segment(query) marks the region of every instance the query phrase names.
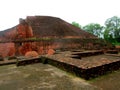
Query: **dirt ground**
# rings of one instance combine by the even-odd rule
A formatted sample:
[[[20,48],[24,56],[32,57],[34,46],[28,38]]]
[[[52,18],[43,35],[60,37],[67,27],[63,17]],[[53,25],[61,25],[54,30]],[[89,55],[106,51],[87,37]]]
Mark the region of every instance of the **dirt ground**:
[[[94,86],[82,79],[65,72],[57,68],[50,65],[38,63],[39,64],[35,64],[23,66],[17,67],[13,64],[14,65],[10,65],[0,66],[0,90],[101,90],[98,88],[94,85]]]
[[[106,75],[104,75],[100,77],[94,79],[90,81],[89,82],[93,85],[97,86],[97,87],[102,89],[103,90],[120,90],[120,70],[116,70],[118,71],[115,71]]]
[[[15,64],[9,65],[0,66],[0,90],[120,90],[120,70],[115,71],[111,73],[101,76],[91,80],[87,81],[79,77],[74,76],[71,74],[61,70],[53,66],[47,64],[37,63],[38,64],[33,64],[24,66],[16,67],[16,65]],[[88,62],[95,61],[90,65],[95,65],[100,63],[100,62],[98,63],[98,60],[103,60],[107,58],[110,61],[119,59],[120,57],[116,57],[103,55],[98,55],[100,56],[94,56],[83,58],[79,61],[83,63],[82,64],[87,61]],[[67,53],[63,53],[62,56],[67,57],[71,57],[68,55],[72,54],[69,52]],[[58,59],[60,58],[64,59],[66,58],[60,57],[56,55],[55,58],[57,57]],[[67,59],[66,61],[71,61]],[[76,62],[78,62],[77,60]],[[102,63],[104,63],[103,61]],[[87,65],[89,65],[88,63]],[[86,67],[86,64],[85,65]]]
[[[38,63],[39,64],[35,64],[23,66],[17,67],[13,64],[14,65],[10,65],[0,66],[0,90],[119,90],[120,88],[120,70],[116,71],[115,71],[112,73],[105,75],[99,77],[88,81],[82,79],[78,77],[74,76],[69,73],[63,71],[57,68],[50,65]]]

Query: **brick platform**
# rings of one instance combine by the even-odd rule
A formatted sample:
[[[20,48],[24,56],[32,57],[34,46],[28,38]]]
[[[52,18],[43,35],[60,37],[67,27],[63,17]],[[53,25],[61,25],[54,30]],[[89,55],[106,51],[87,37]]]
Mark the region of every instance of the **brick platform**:
[[[119,57],[115,57],[114,55],[114,57],[106,55],[102,54],[104,55],[92,56],[88,57],[80,59],[80,60],[73,58],[71,58],[71,56],[73,53],[75,54],[76,52],[71,52],[67,51],[69,52],[64,52],[54,55],[49,56],[45,56],[43,57],[45,61],[44,62],[52,65],[62,69],[71,73],[76,74],[74,75],[79,76],[87,80],[93,78],[97,77],[101,75],[105,74],[109,72],[111,72],[120,68],[120,59]]]
[[[66,71],[76,75],[77,76],[81,77],[87,80],[90,79],[94,78],[99,76],[113,71],[116,70],[120,69],[120,56],[118,55],[114,55],[116,54],[112,55],[108,54],[106,55],[102,53],[99,51],[86,51],[82,53],[82,51],[75,52],[69,51],[65,51],[63,52],[58,52],[57,54],[51,55],[45,55],[35,58],[17,58],[17,60],[5,60],[0,62],[0,65],[15,64],[15,62],[17,66],[25,65],[33,63],[37,63],[50,64]],[[80,58],[75,59],[77,58],[72,58],[73,55],[77,55],[79,52],[79,54],[81,53],[83,54],[88,53],[85,55],[81,56],[82,58],[78,59]],[[93,56],[94,55],[96,56]]]

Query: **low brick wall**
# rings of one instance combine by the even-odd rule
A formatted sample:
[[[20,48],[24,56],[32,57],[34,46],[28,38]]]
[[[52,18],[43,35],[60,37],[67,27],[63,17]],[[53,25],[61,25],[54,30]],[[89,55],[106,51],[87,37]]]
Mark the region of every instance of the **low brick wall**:
[[[24,59],[19,59],[16,64],[18,66],[25,65],[33,63],[38,63],[49,64],[59,68],[63,70],[71,73],[75,75],[85,79],[87,80],[100,76],[113,71],[116,70],[120,69],[120,60],[116,60],[116,61],[110,63],[104,64],[103,65],[89,68],[85,68],[79,67],[74,65],[59,61],[55,60],[45,57],[41,56],[43,57],[34,58]]]
[[[118,54],[119,53],[118,50],[109,50],[107,51],[106,52],[106,53],[113,54]]]
[[[16,62],[16,66],[21,66],[30,64],[35,63],[41,63],[42,62],[40,58],[40,57],[36,58],[26,58],[24,59],[18,58]]]
[[[86,79],[87,80],[100,76],[113,71],[116,70],[120,69],[120,60],[119,60],[115,62],[113,62],[99,66],[94,67],[85,69],[83,68],[82,68],[72,65],[69,64],[64,62],[60,62],[56,60],[54,60],[44,57],[44,61],[45,63],[43,64],[49,64],[57,67],[61,69],[71,73],[82,78]]]
[[[102,66],[97,66],[92,68],[86,69],[84,73],[83,72],[84,76],[83,78],[88,79],[94,78],[108,73],[112,72],[112,71],[120,69],[120,60],[118,61],[107,64],[101,65]]]
[[[104,54],[105,53],[101,50],[97,50],[95,51],[90,51],[84,52],[80,52],[73,54],[72,53],[72,58],[78,58],[79,59],[83,57],[93,56],[98,55]]]

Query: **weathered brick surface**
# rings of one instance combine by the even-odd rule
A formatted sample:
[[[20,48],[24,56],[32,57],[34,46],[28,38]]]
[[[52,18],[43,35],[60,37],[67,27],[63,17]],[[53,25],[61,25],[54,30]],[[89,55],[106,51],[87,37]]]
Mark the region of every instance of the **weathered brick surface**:
[[[25,57],[29,58],[38,57],[39,56],[37,52],[35,51],[28,51],[25,55]]]
[[[15,48],[14,43],[5,43],[3,44],[4,43],[0,44],[0,55],[4,56],[2,57],[10,56],[14,56],[15,54]]]
[[[26,20],[20,19],[20,23],[14,27],[1,32],[0,33],[0,40],[4,41],[7,40],[15,40],[15,41],[19,40],[23,40],[23,41],[29,38],[31,40],[32,40],[35,42],[28,41],[30,42],[12,42],[15,44],[1,44],[0,50],[0,54],[2,54],[2,56],[12,56],[16,54],[17,55],[24,55],[28,52],[31,51],[35,51],[39,54],[47,54],[50,48],[51,49],[69,50],[72,49],[99,49],[103,48],[103,50],[106,43],[102,41],[100,41],[97,37],[78,28],[64,21],[59,18],[44,16],[30,16],[25,19]],[[38,41],[34,41],[34,38],[35,38],[35,40],[42,38],[45,38],[45,40]],[[97,41],[93,40],[95,39],[99,41]],[[51,39],[52,37],[52,41]],[[9,47],[10,46],[12,47]]]
[[[17,39],[22,39],[29,38],[33,36],[33,32],[31,26],[30,26],[26,23],[24,24],[20,24],[16,27],[17,33]]]
[[[52,55],[56,53],[55,52],[53,49],[49,49],[47,53],[48,55]]]
[[[69,57],[72,56],[70,55],[77,52],[73,52],[65,51],[67,52],[63,52],[53,55],[46,55],[44,58],[44,62],[48,63],[49,64],[53,65],[60,68],[64,70],[72,73],[83,78],[89,80],[87,79],[91,79],[102,75],[113,71],[116,70],[120,69],[120,61],[119,57],[115,57],[109,56],[104,55],[92,56],[88,58],[86,57],[87,58],[78,59],[80,60]]]

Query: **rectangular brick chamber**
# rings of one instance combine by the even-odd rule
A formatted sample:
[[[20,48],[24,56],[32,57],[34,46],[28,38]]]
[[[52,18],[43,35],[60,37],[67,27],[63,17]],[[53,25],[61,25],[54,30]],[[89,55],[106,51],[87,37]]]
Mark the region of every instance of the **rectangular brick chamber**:
[[[101,52],[99,51],[98,55],[97,57],[96,54],[92,52],[94,54],[91,54],[96,56],[94,56],[90,57],[88,53],[88,57],[81,57],[83,58],[79,60],[77,59],[72,58],[71,56],[74,52],[71,53],[72,52],[64,52],[54,55],[47,56],[46,54],[44,57],[44,55],[37,58],[24,59],[20,60],[17,62],[17,66],[25,65],[33,63],[38,63],[49,64],[59,68],[65,71],[72,73],[72,74],[82,78],[88,80],[92,79],[105,74],[112,72],[112,71],[120,69],[120,61],[119,57],[115,57],[109,56],[105,55]],[[90,58],[94,57],[94,59],[93,60]],[[114,59],[112,60],[111,61],[111,57]],[[75,52],[75,53],[79,53],[77,52]],[[98,58],[101,57],[101,59]],[[101,56],[99,55],[102,54]],[[109,58],[110,60],[108,60]]]
[[[48,58],[44,57],[45,59],[44,58],[45,62],[44,60],[45,63],[43,64],[49,64],[57,67],[61,69],[71,73],[77,76],[85,79],[88,80],[92,79],[105,74],[112,72],[112,71],[120,69],[120,60],[115,62],[107,63],[109,64],[104,64],[100,66],[93,67],[89,68],[85,68],[87,69],[80,67],[78,67],[74,65],[63,62],[62,62]]]
[[[85,79],[88,80],[92,79],[105,74],[112,72],[112,71],[120,69],[120,61],[119,57],[116,57],[108,56],[104,54],[100,51],[96,52],[97,51],[93,52],[95,51],[91,52],[93,54],[91,54],[92,56],[90,56],[90,55],[89,53],[87,57],[84,57],[83,55],[83,57],[79,59],[75,59],[70,56],[76,53],[79,53],[77,52],[74,53],[73,51],[72,53],[68,52],[64,52],[57,55],[49,56],[45,56],[41,57],[44,58],[44,64],[49,64],[57,67],[63,70],[71,73],[77,76]],[[94,57],[93,60],[90,58]],[[92,55],[96,55],[94,56]]]

